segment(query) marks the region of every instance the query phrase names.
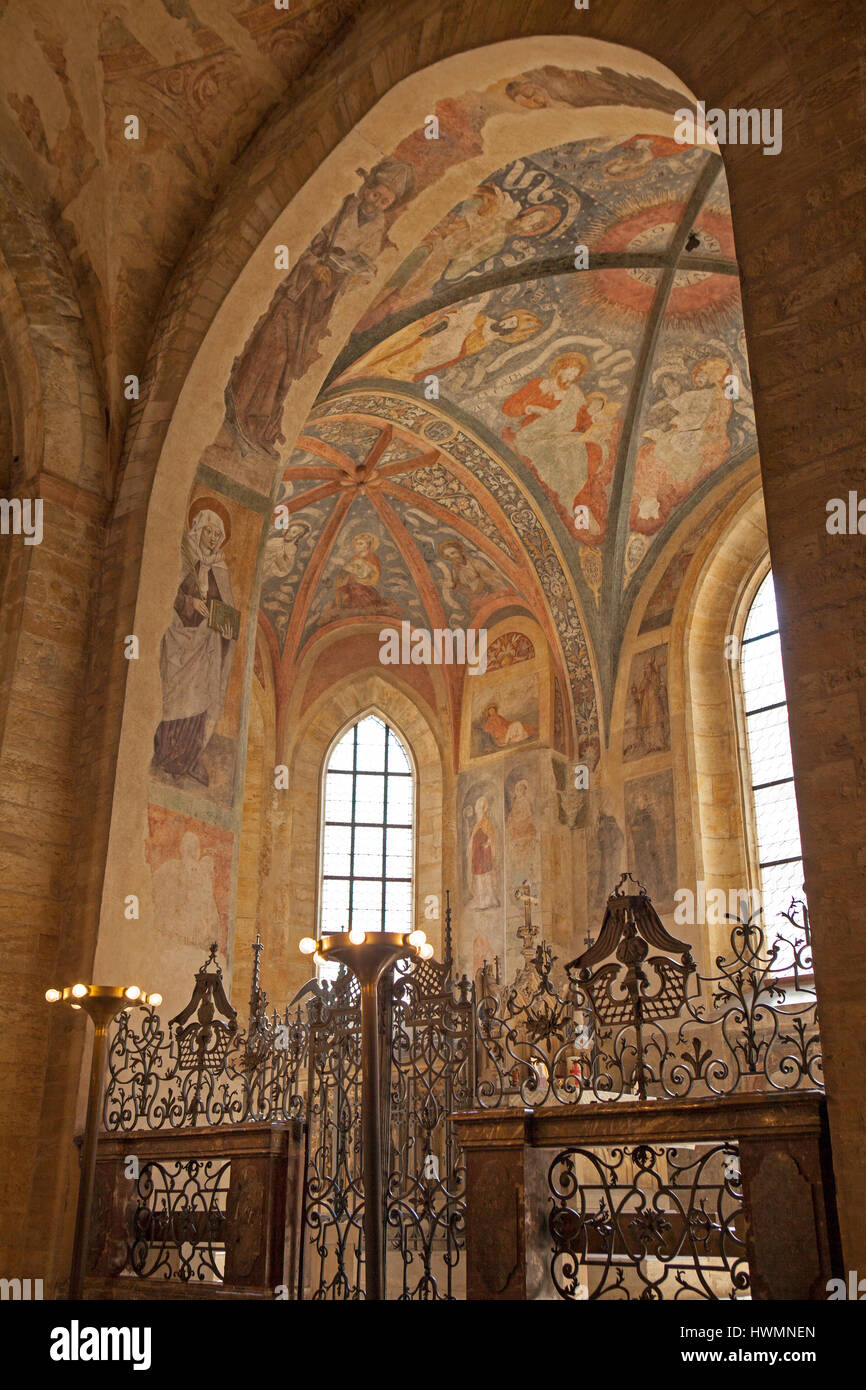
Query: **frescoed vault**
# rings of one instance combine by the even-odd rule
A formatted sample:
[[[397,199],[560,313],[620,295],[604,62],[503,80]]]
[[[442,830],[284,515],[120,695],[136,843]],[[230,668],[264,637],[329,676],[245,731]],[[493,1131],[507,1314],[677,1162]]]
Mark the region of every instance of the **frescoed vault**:
[[[626,138],[595,138],[522,155],[491,174],[428,231],[391,275],[341,351],[282,474],[283,522],[268,537],[261,606],[285,671],[294,666],[320,634],[376,616],[436,627],[477,624],[509,602],[544,613],[572,703],[577,746],[599,746],[589,649],[594,652],[604,708],[609,709],[623,632],[636,595],[663,545],[697,500],[757,449],[730,211],[719,155],[639,131]],[[235,363],[234,377],[245,380],[261,339],[296,323],[300,298],[276,299]],[[415,187],[415,175],[393,158],[379,166],[388,207]],[[517,94],[524,105],[541,105],[549,73]],[[382,214],[371,207],[362,235],[385,237]],[[258,428],[252,415],[238,433]]]

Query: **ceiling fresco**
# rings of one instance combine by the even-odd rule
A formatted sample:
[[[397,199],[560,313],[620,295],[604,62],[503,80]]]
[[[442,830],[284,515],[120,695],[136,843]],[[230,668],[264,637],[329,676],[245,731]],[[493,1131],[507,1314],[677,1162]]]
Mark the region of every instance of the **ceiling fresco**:
[[[389,278],[344,345],[282,472],[282,493],[292,523],[268,537],[260,608],[286,673],[323,634],[387,617],[432,627],[480,624],[511,604],[544,615],[583,749],[599,743],[596,693],[609,713],[624,629],[645,575],[692,505],[755,451],[755,424],[726,182],[718,154],[637,129],[631,135],[583,140],[518,156],[492,173],[426,233]],[[508,97],[527,105],[564,100],[549,71],[542,82],[523,75]],[[238,413],[238,430],[275,456],[280,438],[260,430],[256,407]],[[262,381],[254,357],[262,330],[257,327],[234,371],[247,370],[252,397]],[[391,164],[384,173],[402,193],[406,165]],[[279,421],[279,392],[271,392],[268,421]]]
[[[283,485],[293,517],[312,528],[296,545],[292,570],[278,579],[266,573],[261,607],[288,663],[295,662],[317,635],[337,624],[387,614],[434,626],[468,624],[519,598],[536,613],[540,593],[584,746],[598,736],[585,691],[592,678],[584,629],[594,650],[604,701],[609,707],[621,639],[635,596],[658,551],[698,498],[756,450],[755,429],[728,197],[719,156],[638,131],[627,138],[586,140],[520,157],[496,171],[429,231],[389,279],[348,340],[285,469]],[[292,531],[268,539],[269,554],[290,554]]]

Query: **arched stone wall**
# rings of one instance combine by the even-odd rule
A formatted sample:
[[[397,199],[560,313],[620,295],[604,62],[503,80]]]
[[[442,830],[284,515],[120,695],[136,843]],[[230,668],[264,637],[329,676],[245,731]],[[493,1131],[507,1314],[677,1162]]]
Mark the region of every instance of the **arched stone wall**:
[[[855,1048],[861,1029],[866,967],[860,924],[863,880],[862,700],[865,682],[859,648],[862,625],[862,575],[853,539],[826,536],[824,500],[859,484],[865,408],[846,359],[862,296],[863,269],[856,242],[861,222],[862,136],[839,141],[857,79],[857,6],[840,4],[828,29],[824,11],[804,3],[774,9],[721,2],[694,24],[693,7],[683,0],[660,7],[594,6],[584,13],[553,0],[522,10],[490,4],[434,7],[415,5],[370,4],[343,45],[303,83],[250,147],[207,230],[179,268],[165,300],[125,457],[127,491],[105,539],[106,557],[89,674],[82,679],[93,715],[83,742],[88,776],[78,789],[89,812],[88,837],[76,848],[83,891],[69,949],[87,966],[93,960],[97,917],[91,906],[101,887],[127,673],[121,638],[132,630],[144,525],[153,470],[190,362],[228,289],[280,210],[379,95],[413,71],[452,53],[531,32],[584,34],[658,55],[711,106],[742,106],[744,92],[785,114],[785,151],[776,173],[755,148],[734,147],[724,151],[742,269],[744,306],[754,378],[770,545],[779,600],[793,747],[820,989],[838,1192],[848,1268],[866,1264],[866,1226],[859,1191],[864,1079]],[[53,1212],[69,1171],[64,1163],[46,1203]],[[118,833],[142,836],[118,804]],[[154,512],[177,539],[176,511]],[[45,1218],[36,1253],[43,1259],[51,1222]],[[45,967],[26,945],[40,979]],[[808,247],[809,273],[797,259]],[[49,1143],[47,1163],[57,1165]]]

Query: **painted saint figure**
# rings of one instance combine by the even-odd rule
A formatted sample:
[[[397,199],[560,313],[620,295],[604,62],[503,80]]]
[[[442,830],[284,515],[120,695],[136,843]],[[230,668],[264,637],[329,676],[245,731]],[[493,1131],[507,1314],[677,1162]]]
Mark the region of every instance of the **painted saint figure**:
[[[495,853],[495,836],[488,814],[488,798],[482,795],[475,803],[474,809],[475,821],[470,834],[467,851],[468,869],[474,907],[480,911],[500,906],[496,888]]]
[[[669,746],[668,709],[664,677],[656,661],[655,653],[651,653],[644,665],[639,681],[632,684],[630,693],[634,706],[636,724],[635,739],[626,750],[627,754],[639,756],[653,752],[666,750]]]
[[[411,196],[415,183],[411,165],[385,158],[368,173],[360,169],[363,180],[359,193],[346,196],[337,214],[318,233],[276,291],[266,312],[260,317],[240,355],[235,359],[226,393],[228,417],[242,439],[276,458],[278,445],[286,443],[280,426],[288,389],[318,357],[318,345],[326,329],[336,296],[355,278],[371,279],[375,275],[377,257],[387,243],[386,213]]]
[[[484,597],[503,588],[504,580],[492,566],[481,559],[470,557],[462,543],[455,539],[445,539],[439,545],[438,552],[443,562],[443,596],[448,609],[459,610],[472,605]]]
[[[496,747],[509,747],[535,737],[538,731],[537,725],[521,720],[509,720],[499,713],[498,704],[492,703],[485,708],[482,727]]]
[[[532,849],[536,836],[533,802],[528,780],[520,778],[514,786],[510,808],[506,823],[507,835],[512,846],[518,853],[525,853]]]
[[[156,915],[162,928],[186,940],[198,949],[208,950],[211,942],[218,941],[226,948],[221,918],[214,894],[214,861],[211,855],[202,855],[199,837],[188,830],[181,839],[178,858],[165,860],[153,873],[153,896]]]
[[[162,639],[159,663],[163,694],[163,715],[154,737],[154,763],[173,777],[189,775],[207,787],[210,776],[201,758],[210,740],[224,703],[235,647],[239,616],[234,608],[231,585],[223,549],[230,536],[231,525],[228,511],[214,498],[199,498],[190,508],[187,531],[181,547],[182,568],[171,622]]]

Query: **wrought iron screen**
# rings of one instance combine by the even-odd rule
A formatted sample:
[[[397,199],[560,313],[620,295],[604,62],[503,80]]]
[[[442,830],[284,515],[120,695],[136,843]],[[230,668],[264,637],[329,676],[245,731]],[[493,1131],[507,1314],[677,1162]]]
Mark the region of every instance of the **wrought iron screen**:
[[[770,945],[758,921],[732,919],[728,950],[706,975],[697,971],[687,945],[668,934],[644,891],[624,877],[610,898],[598,939],[564,968],[531,923],[528,884],[520,892],[526,907],[521,966],[507,985],[487,966],[474,981],[452,977],[449,915],[445,962],[417,962],[390,975],[380,1023],[386,1065],[382,1081],[387,1188],[384,1212],[389,1298],[425,1300],[462,1297],[465,1236],[464,1174],[450,1119],[460,1109],[720,1097],[739,1091],[821,1088],[822,1066],[806,909],[792,905],[790,939],[779,936]],[[360,1146],[360,1012],[355,977],[308,984],[283,1011],[270,1010],[259,980],[260,942],[256,943],[248,1025],[242,1030],[223,989],[215,948],[198,973],[190,1004],[165,1027],[154,1013],[119,1014],[110,1042],[103,1125],[114,1133],[306,1118],[307,1155],[302,1208],[300,1297],[350,1300],[363,1296],[363,1188]],[[638,1221],[638,1193],[656,1185],[663,1211],[679,1212],[665,1240],[696,1242],[703,1187],[718,1175],[703,1159],[695,1202],[683,1197],[690,1164],[658,1153],[628,1200]],[[611,1235],[610,1268],[615,1271],[593,1296],[682,1293],[683,1254],[666,1259],[647,1250],[645,1261],[660,1260],[670,1276],[660,1280],[624,1268],[623,1258],[639,1227]],[[622,1160],[595,1156],[592,1181],[578,1186],[609,1206],[637,1160],[628,1150],[628,1107],[624,1107]],[[737,1186],[729,1179],[712,1211],[725,1234],[706,1237],[735,1282],[744,1274],[734,1257],[740,1219],[718,1203],[734,1204]],[[151,1251],[136,1272],[150,1278],[162,1227],[145,1202],[139,1215]],[[602,1226],[579,1214],[587,1261],[598,1269]],[[154,1190],[161,1182],[167,1211],[183,1212],[162,1176],[153,1173]],[[199,1266],[219,1278],[219,1259],[198,1253]],[[576,1252],[563,1246],[564,1262]]]

